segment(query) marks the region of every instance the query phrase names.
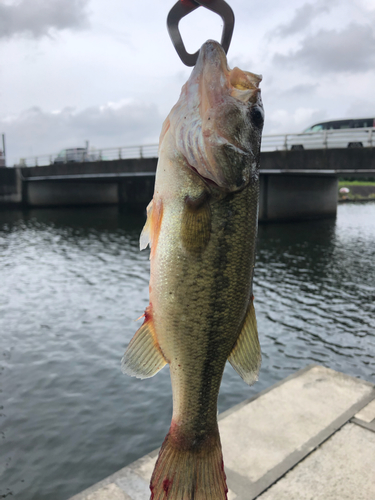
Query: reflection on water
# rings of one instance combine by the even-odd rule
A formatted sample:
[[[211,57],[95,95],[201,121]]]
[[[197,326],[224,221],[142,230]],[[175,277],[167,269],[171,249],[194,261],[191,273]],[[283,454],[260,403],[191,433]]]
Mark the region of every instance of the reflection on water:
[[[1,443],[0,468],[0,498],[9,496],[22,500],[63,500],[159,446],[168,429],[171,415],[171,395],[168,367],[154,378],[142,381],[123,376],[118,366],[125,347],[137,328],[133,320],[141,315],[148,302],[149,253],[138,251],[138,238],[144,219],[143,215],[133,216],[114,208],[64,209],[0,212],[0,326]],[[309,363],[318,363],[374,382],[375,306],[374,262],[375,258],[375,204],[347,204],[339,207],[338,219],[301,223],[260,225],[254,293],[263,357],[263,363],[258,383],[249,389],[229,365],[226,369],[219,399],[220,412],[249,397]]]

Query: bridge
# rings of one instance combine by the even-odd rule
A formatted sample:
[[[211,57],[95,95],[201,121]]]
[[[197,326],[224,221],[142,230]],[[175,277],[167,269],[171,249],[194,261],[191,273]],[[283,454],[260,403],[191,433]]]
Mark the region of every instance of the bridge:
[[[368,147],[372,148],[375,144],[375,128],[368,128],[328,130],[320,132],[314,132],[295,134],[285,134],[263,135],[261,149],[262,152],[321,149],[364,147]],[[155,158],[158,154],[158,144],[149,144],[145,145],[140,145],[97,149],[93,148],[88,149],[82,148],[76,152],[72,151],[69,156],[69,150],[64,150],[64,154],[47,154],[27,157],[21,159],[18,166],[43,166],[58,163],[65,163],[81,161],[87,162],[98,161],[109,161],[126,159],[145,158]]]
[[[86,162],[65,163],[61,162],[35,166],[21,166],[0,169],[0,205],[21,205],[31,207],[120,204],[143,210],[152,197],[157,159],[157,145],[149,145],[130,148],[112,148],[108,150],[101,150],[101,155]],[[336,216],[339,177],[375,177],[375,150],[372,146],[372,129],[365,138],[368,142],[356,147],[330,147],[330,137],[327,133],[324,147],[312,149],[291,147],[297,144],[296,139],[307,147],[306,141],[302,143],[301,134],[294,136],[273,136],[273,145],[271,148],[269,136],[265,136],[261,156],[260,183],[260,200],[259,221],[293,220]],[[281,144],[280,150],[274,145]]]

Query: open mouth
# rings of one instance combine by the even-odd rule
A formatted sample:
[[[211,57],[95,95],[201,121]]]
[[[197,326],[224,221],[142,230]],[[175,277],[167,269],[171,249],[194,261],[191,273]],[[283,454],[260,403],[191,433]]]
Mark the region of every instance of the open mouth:
[[[260,92],[259,84],[262,79],[261,75],[257,75],[250,72],[240,70],[237,66],[230,71],[229,79],[229,83],[231,90],[231,96],[242,102],[246,103],[251,102],[255,104],[257,102],[258,96]]]

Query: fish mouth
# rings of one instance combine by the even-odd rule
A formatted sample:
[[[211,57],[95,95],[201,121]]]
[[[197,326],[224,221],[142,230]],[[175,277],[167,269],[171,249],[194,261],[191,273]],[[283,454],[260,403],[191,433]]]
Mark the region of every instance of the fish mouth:
[[[244,71],[235,66],[232,70],[229,68],[226,55],[221,45],[217,42],[213,40],[208,40],[201,47],[196,66],[193,73],[200,74],[201,84],[205,84],[211,88],[208,96],[204,91],[203,93],[208,100],[208,105],[211,106],[217,101],[222,99],[223,89],[226,88],[230,95],[243,102],[255,102],[260,91],[259,84],[262,80],[261,76],[248,71]],[[215,81],[215,85],[211,84]]]
[[[179,101],[172,110],[169,116],[169,125],[173,131],[177,149],[188,169],[201,180],[210,191],[222,191],[226,193],[241,191],[249,184],[257,167],[255,163],[260,135],[259,131],[252,124],[250,112],[254,106],[262,107],[259,88],[260,76],[235,68],[231,70],[228,66],[226,54],[218,42],[209,40],[201,47],[197,62],[188,80],[182,89]]]
[[[188,160],[205,184],[222,190],[226,192],[234,192],[242,190],[249,182],[251,175],[253,151],[244,132],[246,126],[247,114],[245,110],[249,109],[258,99],[260,90],[259,85],[261,77],[247,71],[243,71],[237,67],[229,69],[226,55],[219,42],[208,40],[201,48],[197,63],[193,73],[192,83],[198,83],[200,128],[197,132],[201,134],[201,140],[198,141],[202,163]]]

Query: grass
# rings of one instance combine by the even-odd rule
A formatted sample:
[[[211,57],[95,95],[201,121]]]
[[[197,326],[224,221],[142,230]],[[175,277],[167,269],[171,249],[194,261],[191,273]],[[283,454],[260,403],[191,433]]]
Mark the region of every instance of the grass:
[[[375,181],[368,181],[354,180],[352,181],[339,181],[339,188],[343,187],[356,186],[374,186],[375,188]]]

